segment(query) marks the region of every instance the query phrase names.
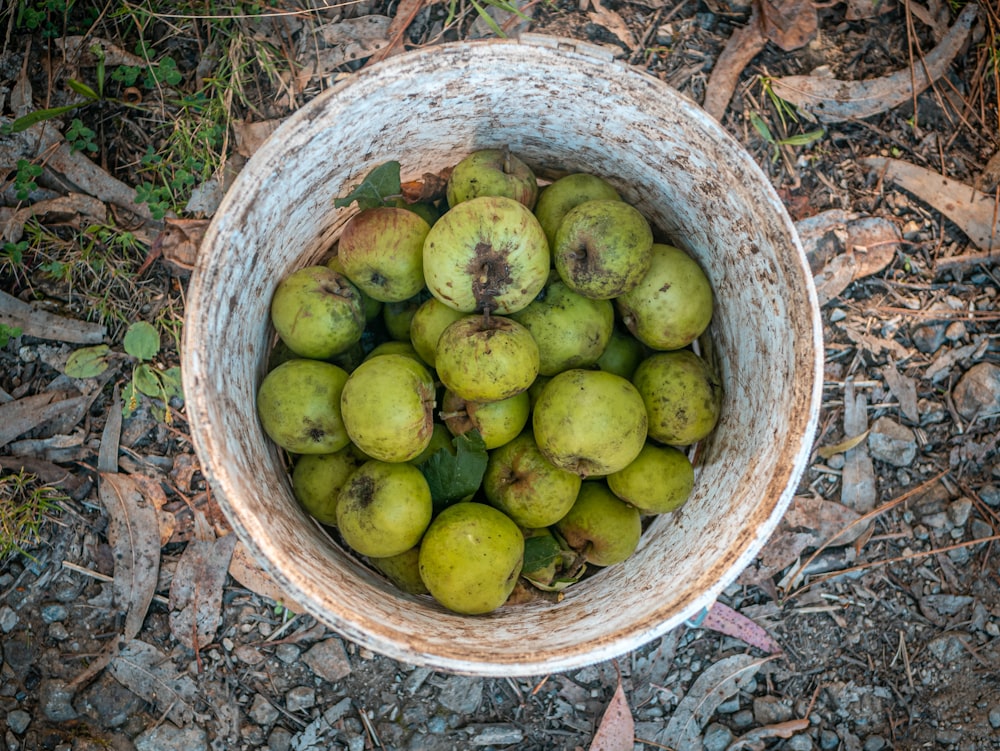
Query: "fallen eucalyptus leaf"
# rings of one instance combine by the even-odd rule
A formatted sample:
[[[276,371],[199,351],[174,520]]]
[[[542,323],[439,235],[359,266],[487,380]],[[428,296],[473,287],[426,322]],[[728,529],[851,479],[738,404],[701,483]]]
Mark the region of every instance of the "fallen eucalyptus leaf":
[[[855,447],[866,440],[870,431],[866,430],[861,434],[849,437],[842,442],[817,449],[817,455],[824,459],[828,459],[838,454],[843,453]]]
[[[588,751],[632,751],[635,745],[635,723],[623,687],[619,673],[616,689],[609,704],[602,717]]]
[[[195,719],[194,704],[198,695],[198,687],[190,676],[177,670],[167,654],[142,641],[133,639],[126,644],[109,664],[109,671],[116,680],[138,696],[142,698],[177,725],[186,725]]]
[[[749,618],[720,602],[716,602],[708,611],[700,626],[738,639],[769,654],[779,654],[784,651],[779,644],[768,634],[766,630]]]
[[[107,333],[106,327],[98,324],[67,318],[54,314],[22,301],[6,292],[0,291],[0,323],[11,328],[20,328],[23,335],[50,340],[79,344],[100,344]]]
[[[235,534],[228,534],[213,541],[193,540],[188,543],[177,565],[170,588],[170,607],[169,624],[171,631],[180,643],[189,649],[195,650],[203,648],[214,640],[215,634],[222,621],[221,611],[223,588],[237,539]]]

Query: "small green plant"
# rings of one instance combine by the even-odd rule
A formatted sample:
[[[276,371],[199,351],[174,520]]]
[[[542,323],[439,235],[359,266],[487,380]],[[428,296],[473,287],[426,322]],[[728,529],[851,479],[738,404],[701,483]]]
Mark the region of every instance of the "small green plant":
[[[160,337],[156,328],[147,322],[139,321],[131,325],[126,332],[123,342],[124,354],[113,352],[108,345],[98,345],[78,349],[70,356],[64,371],[67,376],[78,378],[96,377],[106,371],[114,358],[131,359],[134,363],[130,380],[123,390],[123,415],[128,417],[137,409],[140,393],[163,402],[163,412],[157,416],[168,423],[172,423],[170,400],[183,398],[180,369],[176,366],[164,369],[158,367],[151,362],[160,353]]]
[[[78,118],[74,118],[71,123],[65,134],[65,138],[69,143],[73,151],[84,151],[95,154],[98,150],[95,131],[88,127]]]
[[[750,120],[754,127],[761,136],[773,148],[772,162],[776,162],[780,158],[781,146],[807,146],[823,138],[824,132],[822,128],[811,131],[782,138],[776,138],[772,133],[766,122],[755,112],[750,112]]]
[[[0,323],[0,348],[5,347],[11,339],[20,336],[22,332],[22,328],[8,326],[7,324]]]
[[[27,200],[31,192],[38,189],[34,179],[42,175],[43,169],[40,165],[25,159],[19,159],[17,162],[17,168],[14,182],[15,194],[19,201]]]
[[[0,565],[12,554],[17,553],[31,556],[26,549],[38,543],[40,532],[46,520],[59,510],[59,504],[69,499],[55,487],[40,482],[36,475],[21,471],[0,476],[0,530]]]
[[[506,37],[506,34],[489,12],[490,7],[511,14],[522,20],[530,20],[518,7],[516,3],[505,0],[468,0],[469,4],[473,7],[480,17],[498,37]],[[459,14],[460,10],[460,0],[449,0],[447,16],[444,23],[446,27],[451,25]]]

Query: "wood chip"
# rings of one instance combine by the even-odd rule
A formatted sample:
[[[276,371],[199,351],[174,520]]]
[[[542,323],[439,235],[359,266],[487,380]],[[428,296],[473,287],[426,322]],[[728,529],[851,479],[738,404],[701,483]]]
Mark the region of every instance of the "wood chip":
[[[93,396],[67,397],[66,392],[44,392],[39,394],[27,396],[0,405],[0,447],[5,446],[19,436],[65,414],[78,415],[76,422],[82,417],[81,410],[85,410],[93,401]]]
[[[70,194],[36,202],[14,212],[4,223],[2,230],[3,239],[9,242],[19,242],[23,236],[25,224],[32,218],[44,219],[46,224],[60,224],[74,221],[79,217],[86,217],[89,223],[106,221],[107,209],[103,202],[92,197],[78,193]]]
[[[880,371],[891,392],[898,400],[902,414],[914,424],[919,424],[920,418],[917,396],[917,380],[901,373],[891,357],[889,361]]]
[[[841,501],[847,507],[861,514],[865,514],[874,508],[876,500],[876,490],[873,464],[867,449],[867,443],[863,442],[845,453],[845,463],[842,474]],[[867,398],[864,392],[855,393],[854,380],[850,377],[845,384],[844,407],[844,432],[848,435],[856,435],[868,431]]]
[[[728,107],[742,72],[765,46],[767,41],[761,27],[760,16],[754,3],[754,9],[746,25],[734,31],[716,62],[706,86],[703,108],[715,119],[721,121]]]
[[[101,344],[107,334],[107,327],[97,324],[63,317],[46,311],[36,306],[22,301],[6,292],[0,291],[0,323],[12,328],[20,328],[23,335],[44,339],[79,344]]]

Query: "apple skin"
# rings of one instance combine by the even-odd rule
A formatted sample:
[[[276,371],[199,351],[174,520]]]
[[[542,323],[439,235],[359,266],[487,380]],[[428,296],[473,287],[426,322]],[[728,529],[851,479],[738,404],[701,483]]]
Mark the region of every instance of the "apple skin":
[[[415,595],[430,594],[419,575],[419,545],[394,556],[382,558],[370,558],[370,562],[397,587],[404,592]]]
[[[676,446],[687,446],[708,436],[715,427],[720,416],[723,391],[721,381],[709,365],[693,351],[684,349],[653,354],[640,363],[633,377],[633,382],[642,396],[649,418],[649,436],[660,443]]]
[[[436,516],[428,528],[420,545],[419,564],[421,578],[435,600],[453,612],[470,615],[487,613],[503,605],[516,585],[523,564],[524,537],[517,525],[503,513],[488,505],[472,502],[459,502],[447,507]]]
[[[305,511],[322,524],[330,526],[336,526],[336,509],[339,492],[351,474],[360,467],[361,463],[349,446],[334,453],[326,454],[304,455],[297,459],[291,472],[293,493]]]
[[[449,325],[441,334],[435,356],[437,375],[446,388],[468,401],[491,402],[509,398],[527,389],[538,375],[539,357],[538,346],[527,329],[508,317],[468,315]]]
[[[713,294],[709,280],[697,262],[681,249],[665,244],[653,244],[651,267],[637,286],[618,297],[615,303],[624,323],[636,338],[651,348],[658,350],[673,350],[685,347],[703,333],[710,323],[713,312]]]
[[[579,475],[557,467],[547,460],[538,447],[530,430],[525,430],[515,439],[491,452],[483,480],[483,490],[489,503],[506,514],[521,527],[528,529],[547,527],[559,521],[573,505],[580,489],[581,479]]]
[[[432,437],[435,400],[434,382],[425,367],[407,355],[387,354],[362,362],[350,375],[344,385],[341,397],[341,412],[347,433],[357,448],[372,458],[387,462],[406,462],[420,454],[428,445]]]
[[[573,173],[560,178],[541,190],[534,211],[551,245],[555,242],[556,233],[559,225],[568,211],[580,204],[590,200],[622,200],[616,189],[601,177],[585,173]]]
[[[584,555],[588,563],[598,566],[610,566],[625,561],[637,548],[642,532],[641,515],[637,509],[616,497],[602,481],[587,481],[582,484],[579,494],[573,506],[554,527],[571,548]]]
[[[557,275],[533,302],[510,317],[529,330],[538,345],[540,357],[539,374],[551,376],[566,370],[594,365],[609,343],[614,326],[614,307],[610,301],[589,298],[572,291]]]
[[[617,375],[597,370],[572,369],[554,376],[543,388],[535,404],[532,421],[534,436],[540,450],[552,464],[585,477],[606,475],[624,468],[636,458],[645,443],[647,434],[647,414],[640,392],[629,381]]]
[[[534,215],[522,204],[510,198],[485,196],[463,202],[447,211],[428,233],[423,249],[423,264],[426,285],[431,294],[447,306],[464,313],[485,312],[508,314],[526,307],[544,287],[550,271],[550,253],[545,234]]]
[[[555,268],[569,287],[580,294],[598,299],[612,299],[637,286],[651,265],[653,237],[649,223],[636,208],[620,200],[595,200],[582,203],[570,210],[560,223],[552,249]]]
[[[538,193],[537,180],[531,168],[507,149],[482,149],[468,155],[455,166],[448,180],[446,194],[449,207],[453,208],[461,203],[480,196],[500,196],[515,200],[530,209],[534,208]]]
[[[361,294],[347,278],[325,266],[307,266],[293,272],[279,282],[271,302],[270,317],[277,333],[290,350],[300,357],[321,360],[329,359],[345,351],[360,340],[365,326],[365,316]]]
[[[643,514],[652,515],[675,511],[687,501],[694,487],[694,469],[688,457],[677,448],[647,443],[635,460],[622,470],[607,476],[606,480],[611,491],[618,497],[638,509]]]
[[[283,363],[267,374],[262,381],[256,396],[258,415],[265,433],[280,447],[294,454],[323,454],[336,452],[347,446],[350,441],[341,413],[341,397],[349,376],[343,369],[333,364],[307,359],[292,359]]]
[[[402,341],[392,340],[388,340],[380,344],[371,350],[362,360],[366,361],[379,356],[390,354],[396,354],[409,357],[422,366],[426,364],[410,343]]]
[[[401,554],[417,545],[431,521],[433,511],[431,493],[426,480],[419,469],[407,463],[391,463],[373,460],[365,463],[349,477],[339,493],[337,505],[337,527],[346,544],[359,554],[376,558],[384,558]]]
[[[416,213],[402,208],[381,206],[364,210],[352,216],[345,226],[339,239],[337,257],[347,276],[359,289],[374,299],[383,302],[401,302],[419,293],[423,287],[423,243],[431,226]]]
[[[436,367],[436,347],[442,333],[447,326],[465,315],[461,312],[449,307],[436,298],[431,297],[420,305],[414,313],[410,322],[409,337],[413,347],[422,360],[432,368]]]
[[[627,379],[631,380],[636,368],[645,356],[646,352],[643,344],[630,334],[620,331],[616,326],[607,345],[595,364],[601,370],[617,374]]]
[[[382,319],[389,337],[396,341],[411,343],[410,336],[410,326],[416,311],[422,302],[417,296],[404,301],[384,304],[382,311]]]
[[[452,435],[457,436],[462,435],[471,430],[477,430],[483,440],[487,450],[498,448],[517,437],[527,423],[530,412],[530,401],[527,391],[523,391],[511,397],[493,402],[482,403],[465,400],[450,391],[446,391],[442,400],[442,410],[439,415]]]

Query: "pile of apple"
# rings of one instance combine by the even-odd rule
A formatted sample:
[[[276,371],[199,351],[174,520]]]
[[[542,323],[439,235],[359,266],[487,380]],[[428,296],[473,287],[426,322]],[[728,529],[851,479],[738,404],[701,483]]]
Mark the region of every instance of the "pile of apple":
[[[713,295],[708,279],[694,259],[676,247],[656,241],[648,220],[600,176],[570,173],[540,189],[534,172],[506,148],[473,152],[450,170],[439,200],[409,202],[393,195],[351,216],[327,264],[300,268],[279,282],[271,306],[271,320],[281,341],[256,398],[262,428],[294,461],[291,476],[294,493],[306,511],[407,593],[428,593],[447,609],[464,614],[486,613],[527,593],[559,592],[594,569],[623,562],[638,547],[645,517],[677,510],[691,494],[695,473],[685,450],[712,432],[720,415],[721,385],[711,367],[690,347],[712,317]]]

